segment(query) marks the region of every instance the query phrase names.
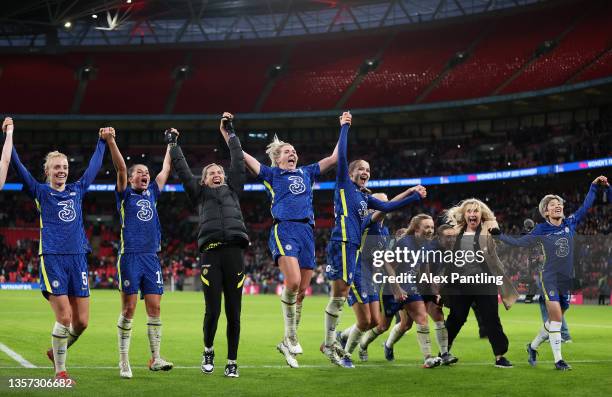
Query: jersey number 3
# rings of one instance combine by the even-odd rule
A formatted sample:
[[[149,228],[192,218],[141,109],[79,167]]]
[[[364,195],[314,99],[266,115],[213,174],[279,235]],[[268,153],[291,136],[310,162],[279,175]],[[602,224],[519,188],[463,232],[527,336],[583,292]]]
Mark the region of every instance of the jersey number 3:
[[[298,176],[290,176],[288,179],[292,182],[289,186],[289,189],[292,194],[296,195],[305,192],[306,188],[302,178]]]
[[[66,201],[61,201],[57,204],[63,208],[57,213],[59,217],[62,221],[66,222],[70,222],[76,219],[76,211],[74,207],[74,201],[72,200],[64,200]]]
[[[136,203],[140,208],[140,209],[137,213],[137,217],[142,221],[149,221],[152,219],[153,215],[153,211],[151,207],[151,203],[147,200],[142,199],[136,202]]]

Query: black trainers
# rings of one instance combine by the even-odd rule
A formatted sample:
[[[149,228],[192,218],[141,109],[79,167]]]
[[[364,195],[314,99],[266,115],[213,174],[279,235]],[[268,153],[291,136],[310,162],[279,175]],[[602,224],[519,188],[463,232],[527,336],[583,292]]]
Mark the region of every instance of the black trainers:
[[[206,352],[206,350],[203,354],[202,362],[201,365],[201,369],[204,374],[212,374],[214,370],[214,351]]]
[[[227,364],[225,367],[224,376],[228,377],[237,378],[239,377],[239,374],[237,364]]]
[[[570,370],[573,368],[563,360],[560,360],[555,363],[555,367],[557,370],[566,371]]]
[[[495,363],[495,367],[502,368],[513,368],[513,366],[509,360],[508,360],[503,356],[498,359],[497,359]]]

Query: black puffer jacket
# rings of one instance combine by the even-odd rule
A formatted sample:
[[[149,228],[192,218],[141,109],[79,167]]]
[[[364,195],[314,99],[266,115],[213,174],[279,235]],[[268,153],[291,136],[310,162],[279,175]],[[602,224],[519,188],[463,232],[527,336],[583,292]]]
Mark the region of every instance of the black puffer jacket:
[[[226,174],[225,184],[216,188],[211,188],[201,184],[201,177],[193,175],[186,161],[181,149],[178,145],[172,148],[170,152],[173,167],[177,173],[191,201],[198,209],[199,218],[198,245],[201,252],[214,243],[233,243],[245,247],[250,243],[239,202],[239,196],[243,192],[246,176],[244,157],[238,137],[232,136],[228,144],[230,150],[231,160],[230,170]]]

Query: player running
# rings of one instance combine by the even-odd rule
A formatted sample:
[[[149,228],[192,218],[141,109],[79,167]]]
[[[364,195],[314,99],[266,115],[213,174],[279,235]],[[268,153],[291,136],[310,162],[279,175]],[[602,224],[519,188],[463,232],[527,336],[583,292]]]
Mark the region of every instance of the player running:
[[[419,284],[422,288],[421,295],[426,311],[434,322],[436,338],[440,351],[440,356],[443,365],[450,365],[455,363],[459,360],[448,351],[448,332],[446,328],[440,298],[436,291],[431,289],[432,285]],[[404,236],[413,236],[417,246],[426,248],[431,251],[441,248],[434,241],[434,222],[432,217],[426,214],[418,214],[412,218]],[[407,311],[400,312],[401,318],[401,322],[395,325],[384,345],[385,357],[391,362],[394,358],[393,348],[395,343],[411,328],[413,320],[409,315]],[[420,274],[425,273],[431,273],[435,274],[439,273],[433,268],[436,264],[427,262],[418,268]],[[430,294],[422,294],[427,291]]]
[[[393,346],[412,325],[412,322],[416,323],[417,333],[417,340],[424,359],[423,368],[433,368],[439,366],[443,362],[441,358],[432,356],[430,333],[426,307],[415,283],[408,281],[402,283],[393,283],[388,286],[382,286],[380,290],[383,315],[380,323],[377,328],[379,335],[388,329],[395,314],[399,312],[401,317],[401,322],[395,326],[384,346],[386,359],[390,361],[394,360]],[[412,218],[405,235],[396,242],[395,248],[414,252],[430,248],[423,232],[429,228],[419,228],[417,233],[417,228],[425,219],[431,219],[430,215],[420,214]],[[415,278],[424,262],[414,263],[395,263],[391,262],[384,265],[386,272],[389,276],[395,276],[399,274],[413,274]]]
[[[571,370],[571,366],[563,360],[561,352],[561,330],[563,314],[569,308],[571,283],[573,276],[574,239],[577,227],[585,217],[595,201],[598,186],[607,187],[609,196],[612,192],[609,182],[605,176],[599,176],[592,183],[582,206],[573,214],[566,218],[564,214],[564,201],[561,197],[551,194],[545,196],[540,202],[538,208],[541,215],[546,222],[537,224],[533,230],[527,235],[517,238],[501,234],[498,228],[491,229],[491,234],[498,235],[501,240],[507,244],[522,247],[531,247],[539,243],[545,255],[543,267],[539,274],[540,283],[539,288],[544,297],[549,319],[543,326],[533,341],[526,346],[528,354],[528,361],[531,366],[536,366],[538,347],[549,338],[555,362],[555,368],[562,371]]]
[[[163,283],[161,265],[157,254],[161,248],[161,228],[156,207],[158,198],[171,172],[170,147],[167,147],[162,169],[152,183],[147,165],[135,164],[128,169],[115,141],[115,131],[111,128],[111,135],[107,140],[113,163],[117,173],[116,197],[121,226],[121,238],[117,261],[118,283],[121,298],[122,310],[117,321],[120,378],[133,378],[129,360],[129,352],[132,324],[139,290],[144,301],[148,318],[147,323],[149,344],[152,356],[148,363],[150,371],[172,370],[173,364],[160,357],[160,349],[162,333],[162,324],[160,316],[160,304],[163,291]]]
[[[336,164],[338,156],[337,144],[332,154],[316,163],[305,166],[297,167],[298,157],[296,150],[291,144],[281,141],[275,136],[273,142],[269,144],[266,151],[271,161],[271,168],[262,164],[248,153],[244,152],[246,165],[250,172],[262,182],[271,201],[271,213],[274,221],[268,242],[274,261],[279,267],[284,277],[284,288],[281,296],[281,300],[285,329],[283,341],[277,345],[278,351],[283,354],[289,366],[293,368],[299,367],[295,355],[303,353],[297,337],[297,326],[299,325],[305,291],[310,284],[315,265],[314,216],[312,200],[314,183],[319,176],[329,171]],[[347,129],[351,121],[350,113],[344,113],[340,118],[340,125]]]
[[[350,355],[346,354],[336,340],[336,328],[355,273],[356,257],[361,241],[361,225],[368,213],[368,209],[390,212],[425,197],[427,192],[421,185],[405,190],[403,199],[391,202],[386,202],[373,198],[366,186],[370,176],[370,170],[369,163],[363,160],[356,160],[348,164],[347,155],[347,144],[349,125],[344,125],[341,130],[338,146],[338,158],[336,184],[334,195],[335,224],[327,248],[327,276],[332,282],[332,295],[325,310],[325,338],[320,350],[335,364],[349,368],[354,367]],[[358,341],[365,331],[354,326],[348,338],[349,341]]]
[[[0,160],[0,190],[2,190],[4,186],[6,179],[8,170],[10,163],[13,144],[13,133],[14,127],[12,118],[6,117],[2,124],[2,131],[6,135],[4,143]]]
[[[362,224],[362,237],[360,246],[357,252],[357,262],[355,268],[355,276],[348,295],[347,302],[352,307],[356,317],[356,323],[341,332],[336,333],[338,340],[347,353],[352,354],[356,346],[359,345],[359,359],[364,362],[368,360],[367,348],[363,348],[359,340],[352,339],[347,346],[347,343],[354,327],[366,332],[374,328],[380,321],[379,294],[373,279],[375,269],[372,263],[372,258],[374,250],[383,250],[388,246],[389,229],[383,225],[384,221],[384,212],[370,210]],[[371,196],[383,201],[388,201],[385,193],[376,193]]]
[[[52,330],[52,348],[46,353],[54,363],[56,379],[63,379],[72,384],[74,383],[66,371],[66,363],[67,349],[74,344],[87,327],[89,318],[89,290],[87,256],[91,249],[84,230],[82,211],[82,203],[88,188],[95,178],[102,164],[106,143],[111,133],[109,129],[101,129],[95,151],[86,170],[80,179],[72,183],[67,183],[69,172],[69,164],[66,155],[57,151],[49,152],[45,159],[44,168],[46,183],[38,183],[22,164],[14,147],[12,151],[12,165],[23,182],[27,193],[34,201],[40,216],[40,232],[39,251],[41,291],[50,304],[55,316],[55,323]]]

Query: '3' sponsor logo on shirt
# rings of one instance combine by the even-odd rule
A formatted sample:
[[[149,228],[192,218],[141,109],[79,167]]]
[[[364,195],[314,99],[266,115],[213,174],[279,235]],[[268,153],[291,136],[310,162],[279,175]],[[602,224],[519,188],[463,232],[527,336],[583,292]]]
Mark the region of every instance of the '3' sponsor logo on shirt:
[[[303,178],[299,176],[289,176],[288,179],[292,182],[289,186],[289,189],[291,193],[295,195],[300,194],[306,191],[306,187],[303,181]]]
[[[70,222],[76,219],[76,211],[74,207],[74,201],[71,199],[58,202],[58,206],[61,206],[62,208],[58,213],[59,219],[65,222]]]

